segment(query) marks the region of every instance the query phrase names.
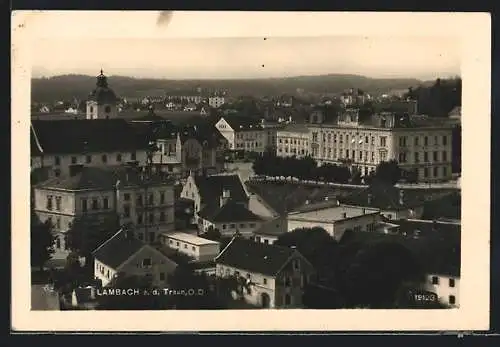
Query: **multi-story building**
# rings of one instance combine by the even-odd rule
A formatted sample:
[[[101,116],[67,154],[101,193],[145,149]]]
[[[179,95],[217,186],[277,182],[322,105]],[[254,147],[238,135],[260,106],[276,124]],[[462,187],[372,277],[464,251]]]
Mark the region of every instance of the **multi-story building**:
[[[211,174],[221,172],[224,167],[224,151],[227,147],[227,140],[218,133],[216,129],[208,129],[208,126],[200,125],[179,127],[169,123],[163,123],[159,128],[155,136],[158,151],[154,153],[153,160],[154,164],[163,168],[168,172],[177,174],[185,178],[190,172]]]
[[[296,249],[261,243],[248,240],[235,236],[221,252],[215,260],[216,264],[216,277],[220,280],[231,278],[235,279],[238,286],[235,290],[246,303],[253,306],[264,308],[303,308],[302,299],[305,287],[311,280],[314,273],[312,265]]]
[[[309,135],[309,131],[307,127],[303,125],[297,124],[290,124],[281,129],[277,130],[277,147],[276,152],[278,156],[282,156],[284,157],[289,156],[304,157],[309,155],[310,151]]]
[[[125,166],[100,168],[80,165],[73,165],[69,175],[47,180],[34,187],[34,210],[42,222],[49,220],[53,226],[56,237],[56,253],[65,256],[69,251],[66,246],[65,234],[72,226],[75,220],[80,218],[94,221],[98,224],[110,218],[117,217],[120,225],[132,225],[136,238],[149,242],[155,242],[159,234],[174,230],[174,190],[172,181],[163,175],[145,175],[140,169]]]
[[[270,139],[268,134],[274,131],[270,128],[265,128],[260,120],[245,116],[236,115],[232,116],[223,117],[217,122],[215,126],[222,135],[227,139],[230,151],[242,151],[264,153],[269,146],[272,146],[272,135]]]
[[[71,165],[83,164],[86,166],[101,167],[121,165],[130,162],[136,163],[140,166],[146,165],[147,157],[147,152],[149,148],[147,139],[138,136],[134,129],[123,119],[108,119],[80,120],[70,119],[68,120],[31,120],[31,169],[40,172],[44,178],[58,177],[68,175]]]
[[[226,101],[224,96],[216,95],[214,96],[210,96],[208,99],[208,103],[210,107],[214,108],[218,108],[222,106]]]
[[[349,108],[342,112],[337,121],[333,123],[325,123],[320,116],[316,116],[313,122],[309,123],[311,155],[320,163],[347,163],[353,167],[357,167],[364,176],[374,170],[380,162],[392,160],[396,160],[405,173],[413,171],[420,181],[439,181],[451,179],[452,147],[452,127],[446,119],[434,119],[423,116],[411,116],[387,112],[383,112],[376,114],[365,114],[356,108]]]

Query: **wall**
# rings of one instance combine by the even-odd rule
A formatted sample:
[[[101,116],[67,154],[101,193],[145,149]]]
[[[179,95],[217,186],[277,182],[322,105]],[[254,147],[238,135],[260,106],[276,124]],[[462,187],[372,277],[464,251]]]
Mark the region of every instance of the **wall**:
[[[281,131],[277,131],[277,147],[276,152],[278,156],[293,156],[302,157],[308,155],[310,150],[309,137],[309,133],[297,132]]]
[[[267,129],[266,129],[238,131],[236,129],[235,136],[235,150],[243,150],[252,152],[263,153],[266,149],[268,143],[267,134]]]
[[[194,201],[194,208],[195,216],[200,211],[201,207],[201,198],[199,194],[198,190],[193,177],[189,175],[185,183],[181,192],[180,197]]]
[[[302,300],[305,284],[309,281],[313,271],[310,265],[305,262],[300,256],[294,256],[281,271],[278,275],[275,282],[276,283],[275,298],[276,307],[283,308],[301,308],[303,305]],[[285,295],[289,295],[291,301],[288,305],[285,300]],[[285,280],[288,276],[291,285],[287,286]],[[295,269],[295,261],[299,266]]]
[[[187,255],[199,261],[205,261],[212,260],[219,254],[220,248],[219,243],[215,244],[195,245],[184,241],[169,237],[168,238],[168,234],[164,239],[164,244],[170,248],[178,250],[179,252]]]
[[[256,233],[254,235],[255,242],[258,242],[271,245],[275,243],[274,242],[278,240],[278,236],[274,235],[268,235]]]
[[[441,303],[448,305],[450,305],[449,298],[450,294],[451,295],[455,296],[455,304],[450,306],[456,307],[460,307],[460,297],[459,293],[460,283],[460,278],[448,276],[429,274],[426,279],[426,283],[424,285],[424,289],[435,293],[438,297]],[[455,286],[450,288],[449,284],[449,280],[454,278],[455,282]],[[439,280],[438,284],[432,284],[432,278],[437,276]]]
[[[248,207],[250,211],[259,216],[272,218],[273,217],[277,217],[279,214],[274,211],[258,194],[253,193],[249,193],[249,207]]]
[[[233,236],[237,230],[243,237],[248,238],[252,237],[255,230],[259,229],[263,222],[257,221],[241,221],[230,223],[213,223],[207,220],[203,220],[202,229],[205,233],[211,227],[218,229],[222,236]]]
[[[117,273],[116,270],[108,266],[96,259],[94,259],[94,276],[102,281],[102,287],[107,286]]]
[[[168,281],[168,276],[171,274],[170,271],[172,261],[161,253],[150,246],[144,247],[136,254],[121,265],[118,271],[123,272],[129,275],[134,275],[143,276],[149,273],[153,278],[153,285],[162,288],[167,287]],[[144,258],[150,258],[152,261],[152,268],[145,268],[141,265]],[[161,279],[161,274],[164,274],[164,279]]]
[[[222,118],[216,123],[216,127],[223,137],[228,141],[229,149],[233,150],[236,149],[235,144],[235,132],[223,118]]]
[[[216,276],[219,278],[228,277],[233,275],[237,272],[246,279],[249,273],[252,284],[250,294],[244,289],[243,291],[244,295],[244,299],[247,303],[255,306],[262,307],[262,294],[266,293],[269,297],[269,308],[275,308],[275,296],[274,292],[275,284],[275,280],[273,277],[257,273],[250,273],[244,270],[220,264],[216,264]]]

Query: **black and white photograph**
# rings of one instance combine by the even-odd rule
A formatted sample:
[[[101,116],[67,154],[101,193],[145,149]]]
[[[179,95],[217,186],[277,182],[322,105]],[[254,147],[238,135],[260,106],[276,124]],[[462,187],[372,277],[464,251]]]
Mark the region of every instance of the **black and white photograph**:
[[[27,314],[56,314],[67,328],[69,315],[85,313],[85,321],[112,312],[121,318],[155,314],[155,330],[167,330],[184,315],[223,314],[216,321],[241,329],[266,330],[265,314],[282,315],[296,328],[321,329],[321,320],[364,320],[383,325],[386,315],[399,327],[398,311],[416,315],[407,321],[408,330],[443,328],[453,320],[459,330],[468,314],[471,326],[487,326],[488,302],[475,296],[488,296],[489,266],[489,58],[489,25],[478,25],[466,38],[456,25],[439,25],[440,20],[392,16],[396,25],[407,23],[406,32],[398,32],[382,14],[345,15],[304,13],[302,18],[318,23],[316,32],[301,36],[291,13],[149,11],[145,12],[43,12],[24,15],[13,50],[13,110],[13,135],[26,151],[13,156],[13,183],[21,188],[13,190],[13,226],[13,255],[14,277],[27,277],[13,284],[13,292]],[[487,46],[466,50],[467,44],[484,42]],[[444,13],[439,17],[456,24],[460,20]],[[220,24],[219,32],[205,23]],[[162,329],[160,314],[168,315]],[[96,318],[97,330],[105,318]],[[469,316],[477,310],[477,323]],[[348,23],[359,28],[347,30]],[[21,50],[29,59],[21,60]]]

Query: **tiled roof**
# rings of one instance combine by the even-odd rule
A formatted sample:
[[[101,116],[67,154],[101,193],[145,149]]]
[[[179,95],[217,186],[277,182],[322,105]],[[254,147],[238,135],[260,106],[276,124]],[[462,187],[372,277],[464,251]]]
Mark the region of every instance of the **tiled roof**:
[[[119,119],[79,120],[69,119],[71,120],[32,120],[31,137],[31,147],[32,153],[37,153],[41,151],[46,154],[61,154],[103,152],[118,152],[144,150],[147,148],[148,144],[146,140],[138,136],[134,130],[126,121]]]
[[[36,188],[53,189],[78,190],[109,190],[113,189],[119,180],[121,187],[132,187],[144,184],[155,185],[171,185],[172,181],[168,177],[159,175],[152,175],[149,179],[144,177],[139,170],[132,168],[128,168],[124,166],[110,166],[108,167],[83,167],[74,175],[56,177],[43,182],[37,185]]]
[[[239,202],[229,201],[222,206],[218,207],[213,205],[209,205],[205,207],[198,213],[200,217],[206,220],[217,223],[232,222],[257,221],[262,219],[249,210]]]
[[[374,184],[369,187],[360,191],[355,192],[345,197],[339,199],[342,204],[376,208],[384,210],[397,210],[420,206],[423,206],[424,202],[417,196],[411,192],[401,190],[391,185],[379,184]],[[403,194],[403,204],[399,203],[401,191]],[[369,203],[370,196],[371,194],[371,200]]]
[[[257,130],[262,129],[261,121],[259,119],[242,115],[230,115],[223,118],[231,127],[234,131],[249,130]]]
[[[223,251],[219,255],[215,260],[217,264],[227,265],[239,269],[251,272],[272,276],[276,276],[280,270],[284,267],[296,250],[291,248],[272,245],[268,245],[244,239],[236,236]]]
[[[113,269],[117,268],[146,245],[143,241],[138,240],[131,235],[129,236],[125,230],[121,230],[114,235],[95,250],[94,250],[93,254],[96,259]]]
[[[200,194],[202,202],[207,205],[214,205],[219,206],[221,196],[224,190],[228,190],[230,192],[230,196],[234,201],[243,202],[248,202],[248,197],[240,179],[239,175],[213,175],[211,176],[195,176],[194,180]]]
[[[308,133],[309,131],[309,129],[303,124],[291,124],[287,125],[278,131],[279,132],[293,132]]]

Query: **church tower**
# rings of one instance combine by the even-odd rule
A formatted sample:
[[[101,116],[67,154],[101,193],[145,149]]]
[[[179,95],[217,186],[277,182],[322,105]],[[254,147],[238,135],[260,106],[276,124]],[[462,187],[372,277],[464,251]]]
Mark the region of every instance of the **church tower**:
[[[108,85],[107,77],[103,73],[101,68],[100,74],[97,78],[96,87],[89,95],[86,105],[86,119],[99,119],[116,118],[118,114],[117,105],[118,100],[113,90]]]

